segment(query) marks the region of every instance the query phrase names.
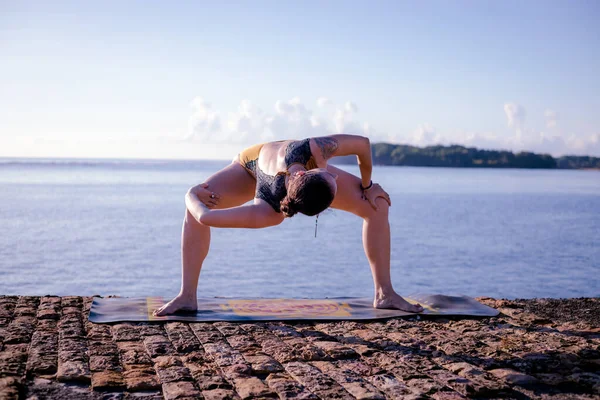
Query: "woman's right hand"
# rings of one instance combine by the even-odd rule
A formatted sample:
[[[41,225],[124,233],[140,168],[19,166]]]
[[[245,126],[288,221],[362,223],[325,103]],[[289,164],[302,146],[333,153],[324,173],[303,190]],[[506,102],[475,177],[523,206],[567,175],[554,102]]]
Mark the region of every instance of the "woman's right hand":
[[[373,183],[369,189],[363,190],[363,199],[367,200],[373,208],[373,209],[377,210],[377,206],[375,200],[380,197],[384,199],[391,207],[391,200],[389,195],[378,183]]]
[[[195,186],[190,189],[189,192],[193,193],[206,207],[211,208],[215,208],[219,203],[220,198],[221,198],[219,194],[210,190],[208,183],[202,183]]]

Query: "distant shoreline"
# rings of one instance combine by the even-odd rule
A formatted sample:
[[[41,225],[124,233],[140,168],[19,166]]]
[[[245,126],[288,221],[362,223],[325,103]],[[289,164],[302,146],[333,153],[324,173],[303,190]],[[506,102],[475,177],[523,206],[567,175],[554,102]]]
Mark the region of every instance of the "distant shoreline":
[[[510,168],[533,169],[563,169],[600,170],[600,157],[566,155],[556,158],[548,154],[541,154],[530,152],[521,152],[515,153],[504,150],[484,150],[456,145],[444,146],[440,145],[421,147],[383,143],[373,143],[372,148],[373,165],[380,165],[424,167],[484,168]],[[356,156],[346,156],[338,158],[335,162],[339,164],[356,164]]]
[[[567,155],[558,157],[554,157],[548,154],[542,154],[530,152],[521,152],[515,153],[505,150],[485,150],[457,145],[444,146],[440,145],[421,147],[400,144],[380,143],[372,143],[373,164],[380,166],[439,167],[448,168],[542,169],[570,169],[600,171],[600,157]],[[155,158],[71,157],[30,157],[0,156],[0,167],[5,166],[51,165],[62,166],[80,165],[85,166],[94,166],[108,164],[116,166],[123,165],[181,163],[208,162],[221,163],[228,163],[231,159],[197,159]],[[356,156],[352,155],[333,158],[331,163],[341,165],[357,165]]]

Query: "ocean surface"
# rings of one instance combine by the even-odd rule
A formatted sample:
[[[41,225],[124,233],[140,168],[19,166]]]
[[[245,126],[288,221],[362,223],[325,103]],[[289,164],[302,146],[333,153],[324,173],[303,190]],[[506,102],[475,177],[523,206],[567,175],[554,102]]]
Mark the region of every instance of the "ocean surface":
[[[372,177],[390,193],[393,203],[390,213],[392,232],[392,273],[395,289],[402,294],[422,292],[512,298],[600,296],[600,171],[375,167]],[[50,159],[0,159],[0,294],[41,295],[69,295],[174,296],[180,288],[180,238],[186,189],[200,182],[229,162],[219,161],[55,160]],[[278,226],[259,230],[237,229],[213,229],[211,249],[200,276],[199,296],[300,297],[372,296],[372,280],[361,242],[361,219],[340,211],[326,211],[319,219],[318,238],[314,238],[315,219],[299,215]],[[346,171],[359,174],[356,166],[343,166]]]

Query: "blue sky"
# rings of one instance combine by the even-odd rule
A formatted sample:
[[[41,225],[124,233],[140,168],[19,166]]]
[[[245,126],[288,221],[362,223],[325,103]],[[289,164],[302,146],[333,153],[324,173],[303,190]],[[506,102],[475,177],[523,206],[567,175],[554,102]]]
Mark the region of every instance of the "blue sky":
[[[600,3],[593,1],[513,1],[491,2],[474,1],[390,2],[312,1],[192,2],[134,1],[124,2],[0,2],[0,156],[73,157],[215,158],[230,158],[246,144],[273,139],[294,138],[341,132],[369,135],[373,140],[421,145],[458,143],[476,147],[549,152],[553,154],[590,154],[600,156],[600,27]]]

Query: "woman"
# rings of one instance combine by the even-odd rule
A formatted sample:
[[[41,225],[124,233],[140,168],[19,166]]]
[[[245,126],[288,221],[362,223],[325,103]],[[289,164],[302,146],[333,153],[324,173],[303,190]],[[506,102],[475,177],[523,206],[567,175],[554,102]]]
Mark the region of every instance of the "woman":
[[[392,308],[413,312],[420,312],[424,309],[418,304],[413,306],[393,291],[390,274],[390,229],[388,219],[388,209],[391,204],[388,194],[377,184],[371,182],[372,162],[369,138],[352,135],[334,135],[300,140],[288,140],[255,145],[238,154],[231,164],[210,177],[206,182],[191,188],[185,196],[186,210],[182,231],[182,284],[180,292],[174,299],[155,311],[155,315],[161,316],[181,310],[194,311],[197,307],[197,285],[202,264],[209,250],[210,238],[210,227],[231,228],[260,228],[277,225],[298,212],[308,215],[316,215],[330,206],[336,209],[345,210],[363,218],[363,246],[371,268],[375,291],[373,306],[377,308]],[[361,178],[327,164],[330,158],[345,155],[357,155]],[[253,199],[253,204],[243,205]]]

